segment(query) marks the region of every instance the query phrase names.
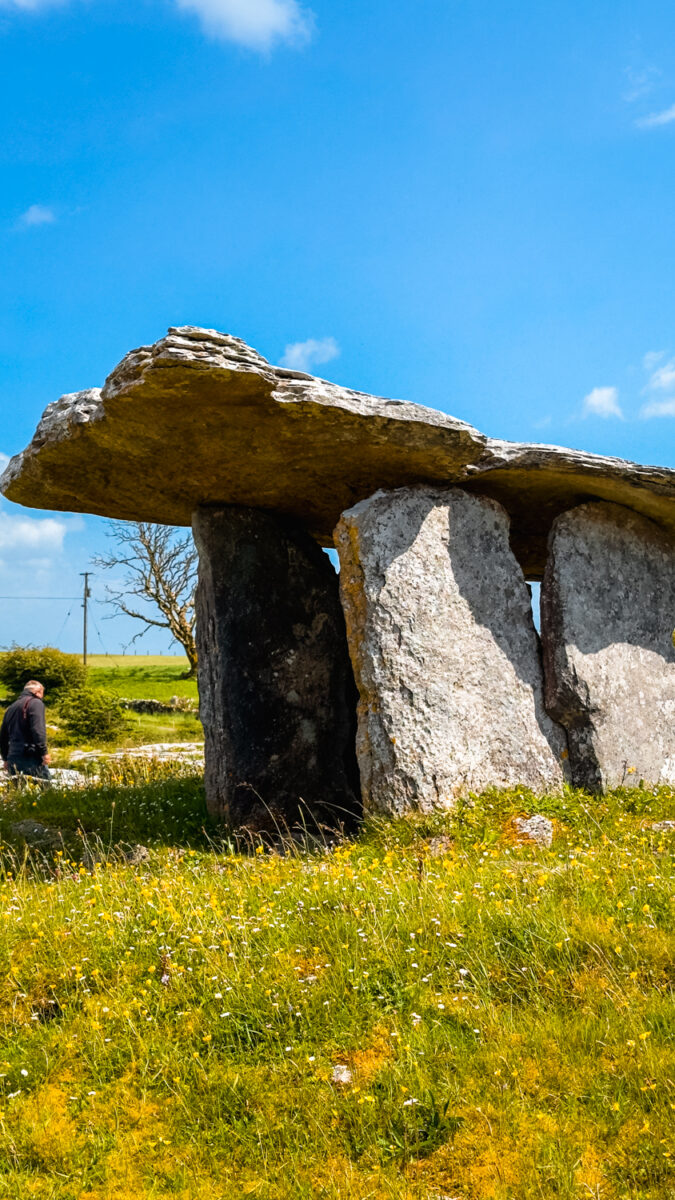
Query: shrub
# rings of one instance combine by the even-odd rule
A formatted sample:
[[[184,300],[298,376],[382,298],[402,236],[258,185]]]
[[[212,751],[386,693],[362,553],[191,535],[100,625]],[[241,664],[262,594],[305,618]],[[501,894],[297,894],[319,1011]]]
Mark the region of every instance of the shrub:
[[[71,690],[83,686],[86,679],[86,669],[77,655],[63,652],[53,647],[24,647],[14,646],[7,651],[0,653],[0,680],[11,693],[20,693],[29,680],[36,679],[42,683],[50,697],[59,698]]]
[[[127,722],[119,697],[113,692],[103,689],[95,689],[84,686],[66,693],[59,706],[59,714],[61,721],[67,732],[73,738],[107,742],[115,740],[126,728]]]

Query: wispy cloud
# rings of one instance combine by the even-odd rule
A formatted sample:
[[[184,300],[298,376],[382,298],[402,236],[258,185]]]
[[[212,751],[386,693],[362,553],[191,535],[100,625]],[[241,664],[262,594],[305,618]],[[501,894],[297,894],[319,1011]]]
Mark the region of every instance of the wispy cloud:
[[[321,339],[309,339],[303,342],[292,343],[287,345],[281,361],[281,365],[291,369],[307,372],[314,366],[328,362],[339,356],[340,350],[336,341],[332,336]]]
[[[675,104],[662,111],[651,114],[636,120],[635,124],[638,128],[649,129],[668,125],[675,122]]]
[[[0,452],[0,475],[2,474],[10,461],[10,457],[2,452]]]
[[[25,229],[55,223],[56,217],[54,210],[46,206],[39,204],[33,204],[20,215],[16,223],[16,227],[20,229]]]
[[[13,558],[28,560],[38,558],[43,559],[58,554],[62,551],[64,538],[68,530],[68,522],[50,518],[38,519],[20,515],[16,516],[0,510],[0,556],[11,554]]]
[[[314,15],[297,0],[173,0],[175,7],[196,16],[205,32],[212,37],[233,42],[254,50],[265,52],[281,42],[298,45],[307,42],[313,33]],[[0,0],[0,8],[36,13],[67,0]]]
[[[648,419],[662,417],[675,417],[675,397],[650,401],[642,407],[640,414],[642,418]]]
[[[63,0],[0,0],[0,8],[6,8],[24,11],[40,11],[49,7],[53,7],[63,2]]]
[[[657,67],[648,66],[639,70],[627,68],[625,72],[627,83],[627,89],[623,96],[624,101],[631,104],[652,92],[656,83],[663,73]]]
[[[647,385],[647,390],[652,391],[668,391],[675,390],[675,359],[670,359],[669,361],[652,369]]]
[[[596,387],[587,394],[583,402],[583,413],[584,417],[593,415],[608,418],[615,417],[623,420],[623,413],[618,402],[618,389],[614,387]]]
[[[644,370],[651,373],[663,359],[666,355],[666,351],[663,350],[659,351],[651,351],[646,353],[643,358],[642,363]]]
[[[644,404],[640,411],[640,418],[647,419],[675,416],[675,358],[671,358],[664,361],[667,357],[665,351],[648,352],[643,359],[643,366],[648,375],[647,382],[643,389],[643,395],[652,396]]]
[[[275,43],[284,42],[298,45],[309,40],[313,27],[313,15],[295,0],[174,0],[179,8],[196,14],[204,30],[211,36],[235,42],[255,50],[268,51]]]

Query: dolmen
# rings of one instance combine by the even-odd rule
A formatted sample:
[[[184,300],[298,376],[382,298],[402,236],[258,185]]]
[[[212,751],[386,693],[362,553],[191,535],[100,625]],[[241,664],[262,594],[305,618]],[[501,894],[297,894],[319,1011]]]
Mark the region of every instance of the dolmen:
[[[675,784],[675,471],[555,447],[494,441],[459,419],[415,404],[367,395],[271,364],[235,336],[184,326],[126,356],[101,388],[67,395],[48,407],[28,448],[8,463],[0,488],[9,499],[30,506],[193,527],[200,560],[197,599],[200,711],[205,733],[206,789],[209,811],[233,825],[256,830],[348,825],[364,811],[391,814],[451,807],[464,792],[519,785],[543,792],[569,782],[597,793],[616,786]],[[529,583],[541,581],[541,630],[535,630]],[[337,549],[339,575],[322,550]]]

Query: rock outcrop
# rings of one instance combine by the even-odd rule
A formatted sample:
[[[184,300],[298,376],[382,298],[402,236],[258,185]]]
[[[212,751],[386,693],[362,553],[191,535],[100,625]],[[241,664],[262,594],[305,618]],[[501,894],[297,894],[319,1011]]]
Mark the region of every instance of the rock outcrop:
[[[675,620],[675,541],[650,521],[614,504],[589,503],[560,516],[553,525],[541,600],[547,710],[567,728],[573,783],[593,791],[640,782],[675,784],[675,651],[671,637]]]
[[[341,564],[340,587],[353,666],[359,692],[357,747],[365,808],[383,812],[450,807],[458,793],[494,785],[524,784],[540,790],[561,785],[566,745],[564,733],[544,712],[542,671],[527,585],[509,545],[509,519],[497,502],[457,490],[418,488],[377,493],[342,515],[335,534]]]
[[[528,578],[541,578],[549,529],[558,514],[593,497],[626,505],[675,530],[675,472],[549,446],[523,445],[490,440],[464,421],[416,404],[371,396],[300,373],[273,366],[239,339],[210,329],[175,328],[155,344],[128,353],[102,387],[67,395],[48,407],[28,448],[12,460],[0,481],[0,488],[10,499],[32,507],[94,513],[116,518],[186,525],[199,505],[228,504],[267,509],[299,520],[322,545],[329,545],[341,512],[383,487],[388,490],[419,483],[446,487],[453,483],[496,499],[510,512],[513,548]]]
[[[194,531],[200,556],[197,601],[200,713],[205,735],[205,771],[207,802],[213,815],[252,830],[283,834],[300,826],[314,833],[319,825],[350,825],[360,812],[358,769],[354,750],[356,691],[350,666],[336,574],[327,556],[300,526],[273,515],[246,509],[201,509],[195,514]]]

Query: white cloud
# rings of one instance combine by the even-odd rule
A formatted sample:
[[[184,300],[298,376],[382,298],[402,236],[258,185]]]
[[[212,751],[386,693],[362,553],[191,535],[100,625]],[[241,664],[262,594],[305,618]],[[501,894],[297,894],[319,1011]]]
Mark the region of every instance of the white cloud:
[[[663,351],[654,351],[646,353],[643,358],[643,366],[646,372],[652,372],[665,356],[667,352]]]
[[[0,474],[2,474],[7,466],[10,460],[10,456],[0,452]]]
[[[583,400],[583,416],[596,415],[604,418],[617,417],[623,420],[623,414],[618,401],[618,389],[614,387],[595,387]]]
[[[310,11],[301,7],[297,0],[174,0],[179,8],[196,14],[206,32],[211,36],[235,42],[256,50],[269,50],[275,43],[282,42],[301,44],[310,38],[313,26],[313,17]]]
[[[17,223],[17,227],[22,228],[27,228],[49,224],[56,222],[56,216],[54,212],[51,208],[38,204],[33,204],[19,216]]]
[[[0,555],[9,554],[14,558],[32,559],[49,557],[62,551],[64,538],[68,529],[67,523],[53,518],[38,519],[20,515],[16,516],[0,511]]]
[[[646,388],[651,391],[669,391],[675,389],[675,359],[670,359],[669,361],[653,370],[651,374]]]
[[[314,15],[297,0],[173,0],[178,8],[196,15],[207,34],[216,38],[231,41],[255,50],[266,51],[279,42],[302,44],[310,39],[314,24]],[[0,0],[0,7],[36,13],[66,0]]]
[[[309,339],[303,342],[288,344],[281,360],[281,365],[294,370],[308,372],[312,366],[328,362],[339,356],[341,350],[333,337],[327,337],[322,339]]]
[[[638,119],[635,123],[638,128],[653,128],[668,125],[675,121],[675,104],[667,109],[657,113],[651,114],[643,118]]]
[[[675,397],[651,401],[644,405],[639,415],[646,419],[657,417],[675,417]]]

